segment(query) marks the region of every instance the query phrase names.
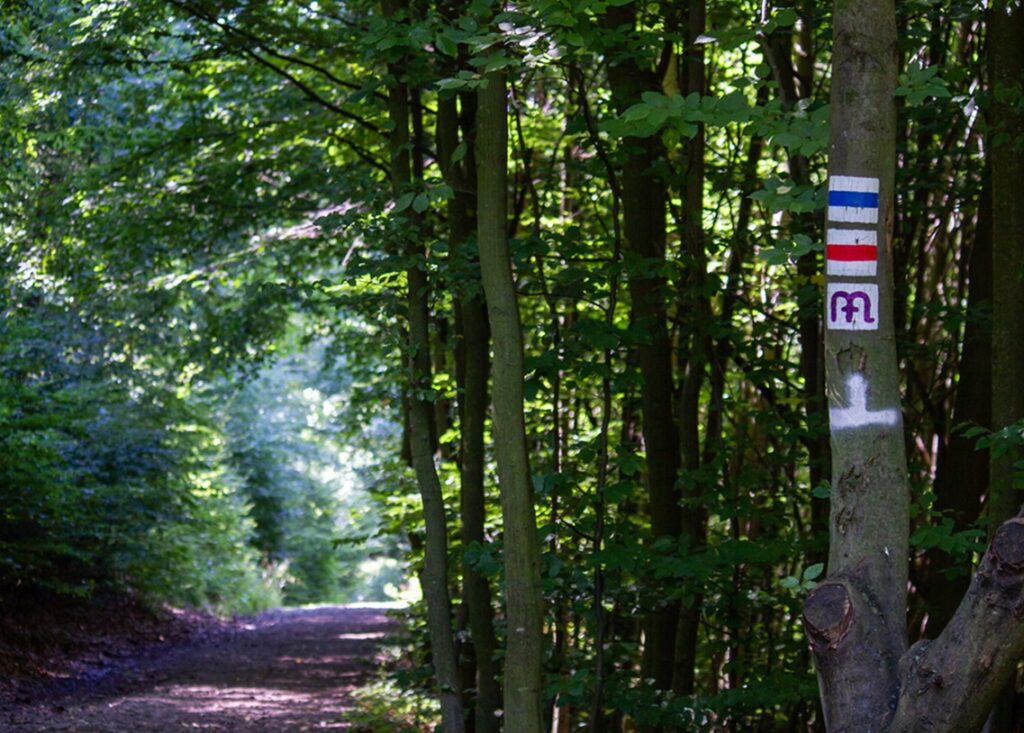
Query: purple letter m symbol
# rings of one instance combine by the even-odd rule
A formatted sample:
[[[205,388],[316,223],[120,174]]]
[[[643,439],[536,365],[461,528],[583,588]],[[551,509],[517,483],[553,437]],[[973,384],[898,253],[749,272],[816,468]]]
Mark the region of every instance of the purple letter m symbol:
[[[842,311],[845,316],[845,323],[853,323],[855,317],[860,311],[863,315],[863,322],[868,324],[876,322],[871,313],[871,299],[867,292],[860,290],[853,291],[837,290],[832,295],[830,306],[830,321],[834,323],[837,319],[837,309]],[[842,306],[838,305],[841,299],[846,303]]]

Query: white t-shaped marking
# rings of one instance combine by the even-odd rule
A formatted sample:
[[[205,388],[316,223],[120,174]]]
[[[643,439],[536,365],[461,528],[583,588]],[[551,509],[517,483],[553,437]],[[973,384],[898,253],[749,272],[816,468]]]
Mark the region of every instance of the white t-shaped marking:
[[[835,430],[860,427],[867,425],[894,425],[898,421],[899,414],[897,409],[886,409],[873,411],[867,410],[867,383],[862,374],[854,373],[846,377],[846,383],[848,399],[848,406],[844,408],[829,407],[830,427]]]

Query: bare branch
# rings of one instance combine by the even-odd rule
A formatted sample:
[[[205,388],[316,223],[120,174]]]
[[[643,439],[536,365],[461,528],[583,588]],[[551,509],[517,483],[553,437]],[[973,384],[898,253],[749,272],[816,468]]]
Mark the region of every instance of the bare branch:
[[[1015,670],[1024,649],[1024,519],[1016,516],[1002,524],[996,532],[954,617],[935,641],[918,643],[903,656],[900,698],[889,733],[910,733],[914,731],[953,731],[968,733],[981,729],[999,693]]]

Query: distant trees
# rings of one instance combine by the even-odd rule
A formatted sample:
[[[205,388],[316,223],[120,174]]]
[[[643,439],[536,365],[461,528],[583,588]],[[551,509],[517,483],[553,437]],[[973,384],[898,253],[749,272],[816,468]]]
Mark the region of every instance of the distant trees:
[[[267,169],[250,155],[241,174],[233,159],[269,128],[267,121],[240,129],[219,113],[211,94],[185,91],[194,82],[207,83],[220,61],[184,63],[194,51],[182,26],[168,34],[157,19],[174,20],[165,4],[113,9],[90,25],[79,9],[60,2],[32,2],[4,8],[0,58],[3,172],[0,187],[0,270],[4,286],[0,301],[0,431],[6,452],[0,487],[6,506],[0,517],[0,573],[7,601],[42,590],[86,597],[95,591],[140,594],[151,603],[173,602],[246,613],[279,603],[345,598],[365,579],[356,565],[368,550],[387,555],[387,543],[352,549],[351,535],[366,535],[370,524],[350,519],[344,498],[325,476],[339,473],[341,441],[322,400],[309,404],[309,390],[346,401],[349,382],[321,376],[323,345],[301,344],[299,317],[280,299],[288,288],[281,276],[272,283],[241,262],[276,243],[278,252],[298,234],[253,224],[262,209],[308,210],[309,204],[284,205],[267,183]],[[300,386],[265,367],[267,353],[280,347],[302,363]],[[354,448],[347,457],[351,482],[362,457]],[[215,189],[220,209],[214,213],[203,204]],[[209,146],[227,153],[233,162],[225,167]],[[276,116],[278,132],[289,123]]]

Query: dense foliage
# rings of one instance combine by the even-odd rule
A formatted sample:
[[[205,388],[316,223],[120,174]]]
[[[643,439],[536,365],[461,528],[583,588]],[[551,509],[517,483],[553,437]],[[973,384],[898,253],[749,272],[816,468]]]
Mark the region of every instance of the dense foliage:
[[[817,723],[817,690],[800,624],[802,597],[824,570],[828,532],[829,456],[821,350],[821,298],[831,10],[811,2],[629,3],[622,0],[435,3],[28,0],[3,6],[0,28],[0,236],[3,242],[0,338],[0,583],[37,583],[72,594],[106,583],[174,601],[250,610],[271,603],[342,599],[402,586],[392,557],[405,546],[410,574],[424,574],[425,517],[410,464],[416,402],[431,404],[430,444],[444,499],[453,626],[466,706],[476,705],[479,637],[468,589],[481,577],[500,662],[505,636],[503,533],[490,422],[486,427],[483,525],[475,535],[467,500],[467,357],[482,289],[475,233],[477,91],[507,75],[509,136],[508,232],[524,340],[525,415],[545,614],[544,699],[555,730],[623,730],[629,720],[647,729],[805,730]],[[982,9],[968,3],[900,2],[899,163],[893,265],[913,515],[911,628],[932,637],[956,607],[980,539],[989,457],[973,445],[990,421],[991,222],[987,217],[988,94]],[[416,669],[402,681],[429,688],[432,641],[414,613]],[[407,295],[429,307],[429,344],[411,346]],[[982,448],[1020,443],[1019,424],[988,437]]]

